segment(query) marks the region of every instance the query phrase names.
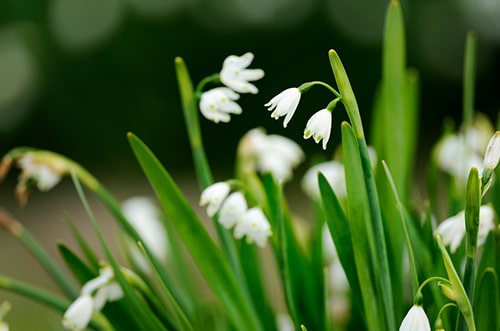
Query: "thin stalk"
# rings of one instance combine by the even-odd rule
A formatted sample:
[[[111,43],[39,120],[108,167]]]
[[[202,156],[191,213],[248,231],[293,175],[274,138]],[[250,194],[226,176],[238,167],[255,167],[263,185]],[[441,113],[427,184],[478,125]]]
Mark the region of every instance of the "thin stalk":
[[[465,53],[463,67],[464,74],[463,85],[463,123],[467,128],[472,122],[474,114],[475,77],[476,69],[476,35],[473,31],[468,31],[466,38]]]
[[[0,208],[0,226],[6,229],[11,234],[20,241],[27,250],[51,276],[56,283],[61,289],[71,300],[78,296],[78,291],[70,280],[54,260],[36,239],[27,229],[22,226],[22,224],[13,218],[4,210]]]

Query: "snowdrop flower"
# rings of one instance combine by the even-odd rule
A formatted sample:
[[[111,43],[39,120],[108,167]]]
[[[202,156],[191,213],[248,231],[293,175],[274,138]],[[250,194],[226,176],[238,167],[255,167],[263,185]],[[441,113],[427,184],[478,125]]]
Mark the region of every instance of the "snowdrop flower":
[[[242,114],[242,109],[234,100],[239,100],[239,95],[230,89],[225,87],[218,87],[202,93],[199,104],[200,110],[204,117],[216,123],[220,122],[224,122],[226,123],[230,121],[230,114]]]
[[[19,166],[22,170],[21,175],[21,182],[25,182],[29,180],[33,180],[40,191],[47,191],[53,188],[61,180],[61,176],[47,165],[37,162],[33,157],[32,153],[27,152],[21,157],[17,161]]]
[[[438,146],[437,153],[437,162],[439,167],[446,172],[458,179],[465,181],[467,180],[471,167],[476,167],[481,173],[483,166],[482,158],[472,149],[466,143],[463,136],[459,135],[449,135],[442,139]]]
[[[413,305],[404,318],[398,331],[431,331],[430,323],[428,319],[422,306],[418,305]]]
[[[288,88],[272,98],[269,102],[265,104],[269,111],[273,111],[270,116],[276,120],[285,115],[285,119],[283,123],[285,129],[293,116],[299,103],[301,96],[301,91],[297,88]]]
[[[486,150],[484,160],[484,166],[485,168],[494,169],[498,165],[500,157],[500,131],[496,131],[496,132],[491,138],[486,148]]]
[[[440,223],[436,230],[436,231],[442,238],[443,244],[447,246],[449,245],[451,253],[454,253],[460,245],[466,232],[465,221],[465,215],[464,211],[460,211],[458,214],[447,219]],[[478,246],[480,246],[484,243],[489,232],[495,228],[494,215],[494,209],[489,205],[484,205],[480,207],[480,217],[478,235]]]
[[[137,232],[142,242],[144,242],[159,261],[165,261],[169,252],[168,247],[168,238],[165,228],[162,223],[159,211],[151,199],[138,196],[130,198],[123,202],[122,209],[124,215],[128,221]],[[144,271],[150,272],[150,266],[143,253],[135,243],[128,245],[130,256],[135,263]]]
[[[293,169],[301,163],[304,157],[304,153],[298,144],[288,138],[278,135],[266,135],[265,131],[260,128],[256,128],[249,131],[242,139],[240,144],[238,153],[247,171],[258,171],[261,173],[271,173],[276,181],[287,181],[291,179],[293,174]]]
[[[246,201],[242,193],[238,192],[235,192],[230,195],[227,198],[223,203],[220,209],[219,216],[219,221],[226,229],[230,229],[236,224],[241,222],[243,218],[244,214],[247,210],[247,206]]]
[[[302,180],[302,188],[309,197],[314,200],[319,200],[321,197],[317,178],[319,171],[323,174],[339,199],[345,198],[347,194],[346,189],[344,166],[343,164],[337,161],[327,161],[313,166],[307,171]]]
[[[91,319],[94,309],[93,300],[90,295],[82,295],[75,300],[69,307],[63,315],[62,324],[65,329],[73,331],[79,331],[85,329],[88,325]]]
[[[266,217],[261,209],[253,207],[247,210],[243,216],[242,220],[237,224],[234,230],[234,238],[239,239],[246,235],[246,241],[249,243],[255,242],[258,246],[263,247],[266,245],[268,237],[272,235],[271,227]]]
[[[235,91],[241,93],[248,93],[257,94],[258,91],[257,87],[249,82],[261,79],[264,75],[264,71],[260,69],[246,69],[251,63],[254,57],[252,53],[248,52],[240,57],[233,55],[226,58],[223,64],[223,67],[220,73],[220,79],[223,84]]]
[[[200,206],[204,206],[208,204],[207,213],[209,217],[213,217],[217,212],[220,208],[224,200],[230,192],[230,187],[228,183],[224,182],[218,182],[211,185],[204,190],[201,195],[200,200]]]
[[[304,139],[308,139],[312,136],[315,142],[319,144],[319,141],[323,140],[322,146],[324,150],[326,150],[326,146],[330,137],[332,122],[332,116],[331,112],[327,109],[322,109],[311,116],[306,125],[304,132]]]
[[[121,288],[118,283],[114,279],[114,274],[113,270],[110,266],[106,266],[100,270],[99,276],[95,278],[90,280],[84,284],[81,290],[81,296],[90,295],[94,295],[94,308],[97,312],[103,307],[106,301],[115,301],[121,299],[123,296],[123,292]]]

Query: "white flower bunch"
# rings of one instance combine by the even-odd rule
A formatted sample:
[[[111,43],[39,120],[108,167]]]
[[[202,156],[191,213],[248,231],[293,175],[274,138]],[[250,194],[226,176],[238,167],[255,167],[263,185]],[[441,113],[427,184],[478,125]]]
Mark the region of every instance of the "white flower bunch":
[[[207,210],[208,217],[214,217],[218,211],[219,222],[227,229],[235,228],[233,234],[236,239],[240,239],[245,236],[248,243],[255,243],[260,247],[264,247],[267,243],[268,238],[272,235],[270,224],[262,210],[258,207],[248,208],[246,201],[242,193],[238,191],[229,194],[231,189],[229,184],[225,182],[218,182],[204,189],[201,195],[200,200],[200,206],[204,206],[208,205]]]
[[[241,160],[246,171],[257,171],[261,173],[271,173],[273,177],[276,181],[289,181],[293,176],[293,168],[297,167],[304,159],[304,154],[300,146],[293,141],[283,136],[272,134],[268,136],[263,128],[255,128],[246,133],[241,140],[238,151],[238,155]]]
[[[114,279],[114,273],[111,267],[107,266],[100,270],[100,274],[95,278],[90,280],[82,286],[79,297],[72,303],[66,311],[63,317],[62,324],[65,329],[73,331],[79,331],[87,328],[94,312],[99,312],[104,306],[107,301],[116,301],[121,299],[124,295],[123,291],[118,283]]]
[[[242,114],[242,109],[235,101],[239,99],[239,93],[245,93],[258,94],[258,88],[250,82],[261,79],[264,75],[264,71],[260,69],[247,69],[253,60],[254,56],[252,53],[248,52],[241,56],[232,55],[227,57],[223,63],[223,66],[218,76],[220,80],[226,87],[217,87],[209,90],[202,93],[200,98],[199,107],[201,112],[204,117],[216,123],[222,122],[226,123],[230,121],[230,114]]]

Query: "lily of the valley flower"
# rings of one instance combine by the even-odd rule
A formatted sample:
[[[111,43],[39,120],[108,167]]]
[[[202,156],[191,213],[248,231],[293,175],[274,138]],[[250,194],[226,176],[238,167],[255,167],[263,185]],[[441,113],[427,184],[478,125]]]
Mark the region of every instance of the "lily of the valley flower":
[[[65,329],[73,331],[79,331],[85,329],[88,325],[91,319],[94,309],[93,300],[90,295],[84,295],[77,298],[69,307],[64,314],[62,321],[62,324]]]
[[[266,245],[269,236],[273,235],[271,229],[269,222],[261,209],[255,207],[247,210],[243,216],[242,220],[237,224],[234,230],[234,235],[236,239],[239,239],[246,235],[246,240],[249,244],[255,242],[258,246],[263,247]]]
[[[273,111],[270,116],[276,120],[285,115],[283,125],[285,129],[293,116],[296,110],[299,103],[301,97],[301,93],[298,88],[288,88],[272,98],[269,102],[265,104],[269,111]]]
[[[246,171],[257,171],[261,173],[271,173],[276,181],[287,181],[291,179],[293,174],[292,170],[300,164],[304,158],[304,154],[300,146],[293,141],[285,137],[278,135],[266,135],[265,131],[260,128],[256,128],[249,131],[241,140],[238,152],[238,155],[242,164]]]
[[[335,161],[328,161],[312,166],[306,173],[302,180],[302,188],[309,197],[314,200],[319,200],[321,197],[318,182],[318,173],[322,173],[325,177],[339,199],[345,198],[347,194],[346,189],[344,166],[341,162]]]
[[[257,87],[249,82],[261,79],[264,75],[264,71],[260,69],[245,69],[250,65],[253,60],[254,56],[252,53],[248,52],[243,55],[239,57],[239,56],[232,55],[226,58],[223,64],[223,67],[220,73],[220,79],[223,84],[235,91],[241,93],[248,93],[257,94],[258,91]]]
[[[247,210],[247,204],[245,198],[241,192],[235,192],[230,194],[227,198],[223,203],[220,209],[219,216],[219,221],[226,229],[230,229],[242,220],[244,215]]]
[[[306,125],[304,132],[304,139],[308,139],[312,136],[315,142],[318,143],[323,139],[322,146],[325,151],[331,133],[332,119],[332,115],[330,110],[326,109],[322,109],[311,116]]]
[[[442,238],[444,245],[449,245],[451,253],[454,253],[460,245],[466,233],[465,220],[465,215],[464,211],[461,211],[457,214],[447,219],[440,223],[436,231]],[[484,244],[489,233],[489,232],[495,228],[494,215],[494,209],[489,205],[484,205],[480,207],[478,239],[478,246]]]
[[[199,104],[200,110],[204,117],[216,123],[220,122],[224,122],[226,123],[230,121],[230,114],[242,114],[242,108],[234,100],[239,100],[239,94],[228,88],[224,87],[218,87],[202,93]]]
[[[500,131],[496,131],[496,132],[492,137],[487,145],[484,160],[484,166],[485,168],[494,169],[498,165],[500,158]]]
[[[49,167],[48,165],[36,162],[34,159],[32,154],[28,152],[21,157],[18,161],[18,166],[22,169],[21,176],[21,181],[33,180],[40,191],[47,191],[54,187],[61,180],[61,176]]]
[[[404,318],[400,326],[399,331],[431,331],[430,323],[426,314],[422,306],[418,305],[413,305],[408,312]]]
[[[115,301],[121,299],[124,295],[123,291],[119,285],[114,279],[114,273],[112,268],[108,266],[101,269],[99,276],[90,280],[83,285],[79,296],[69,307],[66,311],[63,317],[62,323],[65,328],[72,331],[79,331],[85,329],[88,325],[92,317],[92,314],[101,310],[107,301]]]
[[[205,189],[202,193],[200,199],[200,206],[204,206],[208,204],[207,213],[209,217],[213,217],[217,212],[220,208],[223,202],[228,195],[230,191],[230,187],[228,183],[224,182],[218,182],[213,184]]]

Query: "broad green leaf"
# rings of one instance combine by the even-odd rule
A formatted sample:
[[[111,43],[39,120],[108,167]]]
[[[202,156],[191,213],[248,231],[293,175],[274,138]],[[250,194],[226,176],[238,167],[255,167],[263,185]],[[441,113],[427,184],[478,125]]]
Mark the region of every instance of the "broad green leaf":
[[[147,146],[136,136],[129,134],[128,139],[134,153],[149,181],[156,193],[163,207],[194,259],[197,265],[217,297],[225,308],[230,318],[238,330],[261,330],[256,314],[250,302],[246,300],[242,290],[238,285],[236,279],[223,255],[211,238],[200,220],[168,173]]]
[[[498,330],[498,313],[499,305],[498,278],[494,269],[492,268],[487,268],[478,279],[477,291],[474,302],[474,310],[476,313],[476,319],[477,329],[482,331],[491,330]]]

